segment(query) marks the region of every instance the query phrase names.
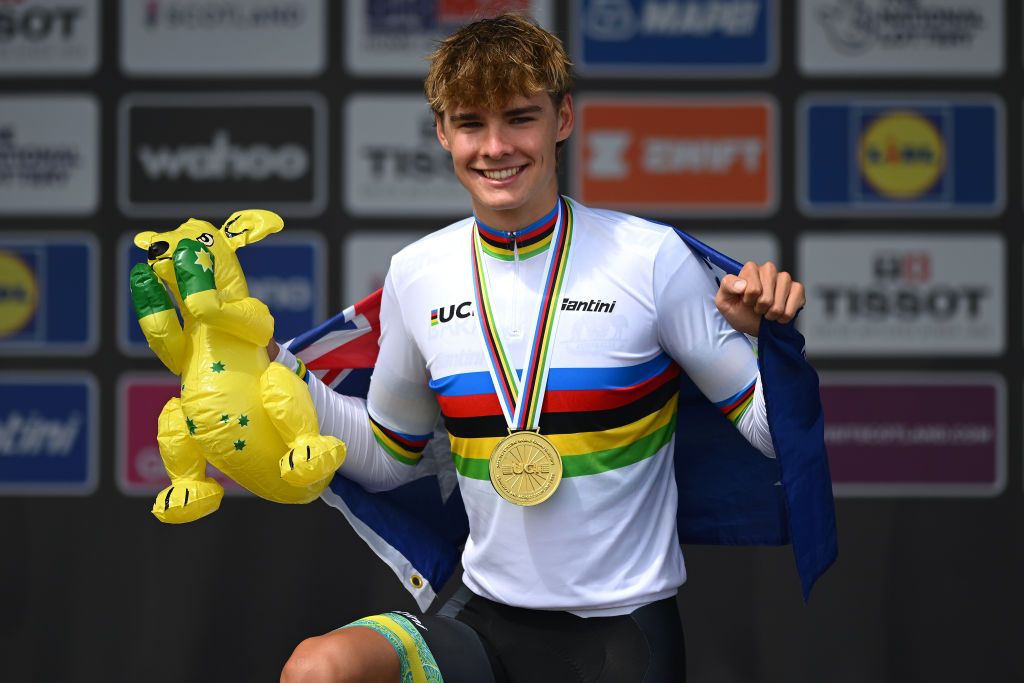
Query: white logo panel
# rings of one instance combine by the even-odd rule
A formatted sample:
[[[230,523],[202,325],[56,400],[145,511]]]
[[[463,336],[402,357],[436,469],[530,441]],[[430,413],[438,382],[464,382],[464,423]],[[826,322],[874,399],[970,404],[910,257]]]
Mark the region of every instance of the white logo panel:
[[[99,104],[93,96],[76,94],[57,94],[36,96],[0,95],[0,215],[59,215],[90,214],[96,210],[99,199]]]
[[[0,74],[7,76],[52,75],[88,75],[95,72],[99,64],[99,47],[100,3],[96,0],[28,0],[0,4]]]
[[[389,0],[348,0],[345,4],[344,16],[343,47],[348,71],[361,75],[424,76],[427,69],[426,56],[435,50],[439,41],[465,24],[485,16],[490,16],[506,11],[524,12],[549,31],[553,29],[553,14],[551,0],[461,0],[457,2],[413,2]]]
[[[341,299],[343,307],[350,306],[383,286],[385,277],[390,265],[391,257],[403,248],[424,236],[423,233],[408,231],[376,231],[374,232],[357,232],[348,236],[344,241],[342,257],[343,269],[342,295]]]
[[[817,75],[852,75],[873,74],[883,76],[976,74],[999,75],[1004,69],[1004,4],[1002,0],[914,0],[910,2],[894,2],[890,0],[801,0],[799,10],[799,65],[803,73]]]
[[[356,95],[347,102],[344,125],[345,195],[347,210],[360,215],[404,215],[465,217],[471,213],[469,196],[454,175],[451,158],[440,145],[436,137],[432,115],[421,95]]]
[[[151,0],[147,2],[121,1],[121,61],[123,70],[128,74],[162,76],[184,74],[195,76],[242,75],[264,76],[285,74],[308,75],[321,73],[326,63],[325,6],[323,0]]]
[[[999,355],[1005,348],[1004,240],[995,234],[957,235],[864,234],[839,236],[811,234],[798,242],[800,278],[806,286],[808,302],[800,321],[810,355],[875,356],[918,356],[962,354]]]

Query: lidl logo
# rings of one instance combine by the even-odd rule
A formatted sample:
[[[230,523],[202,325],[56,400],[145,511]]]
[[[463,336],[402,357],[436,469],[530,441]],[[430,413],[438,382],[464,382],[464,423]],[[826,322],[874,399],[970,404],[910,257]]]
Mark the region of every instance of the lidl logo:
[[[916,111],[884,111],[866,121],[860,140],[858,158],[861,175],[869,191],[884,197],[900,199],[913,199],[935,192],[942,193],[940,185],[945,167],[944,121],[942,117],[928,117]]]
[[[1003,149],[1005,136],[1002,101],[990,96],[938,96],[903,99],[869,96],[854,98],[831,96],[807,96],[800,105],[798,164],[801,208],[810,215],[868,214],[879,215],[992,215],[1002,210],[1005,194]]]
[[[767,97],[745,98],[696,98],[681,97],[654,99],[581,99],[579,106],[573,194],[587,204],[668,214],[766,214],[774,210],[776,199],[775,102]]]
[[[85,233],[6,233],[0,240],[0,354],[21,355],[86,355],[94,352],[97,342],[98,313],[97,308],[99,294],[95,239]]]
[[[38,306],[39,290],[33,267],[27,264],[22,255],[16,252],[0,250],[0,338],[10,337],[19,333],[33,320]]]

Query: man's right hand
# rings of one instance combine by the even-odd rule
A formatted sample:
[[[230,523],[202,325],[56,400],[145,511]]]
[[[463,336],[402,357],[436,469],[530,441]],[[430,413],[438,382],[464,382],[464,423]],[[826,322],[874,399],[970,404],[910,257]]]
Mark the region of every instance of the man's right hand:
[[[269,360],[272,362],[276,359],[279,352],[279,346],[275,340],[271,338],[266,348]]]

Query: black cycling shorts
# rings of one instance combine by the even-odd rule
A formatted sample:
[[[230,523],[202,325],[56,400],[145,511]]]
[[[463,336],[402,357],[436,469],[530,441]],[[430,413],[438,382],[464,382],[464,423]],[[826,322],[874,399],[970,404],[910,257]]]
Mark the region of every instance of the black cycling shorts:
[[[351,626],[370,626],[387,637],[402,659],[403,680],[439,681],[438,671],[446,683],[584,683],[673,682],[685,680],[685,658],[683,633],[675,598],[668,598],[642,607],[625,616],[582,618],[566,612],[516,608],[486,600],[462,586],[437,614],[424,616],[395,612],[354,622]]]

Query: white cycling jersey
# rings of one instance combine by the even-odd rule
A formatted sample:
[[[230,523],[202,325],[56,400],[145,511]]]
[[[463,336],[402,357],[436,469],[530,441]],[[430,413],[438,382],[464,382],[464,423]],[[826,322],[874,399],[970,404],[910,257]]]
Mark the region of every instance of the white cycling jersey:
[[[515,239],[466,219],[425,237],[393,257],[382,296],[380,351],[366,402],[336,394],[309,374],[309,383],[323,431],[346,440],[349,453],[340,473],[371,490],[387,490],[417,477],[421,453],[433,435],[440,409],[469,521],[469,537],[463,553],[464,581],[473,592],[494,601],[526,608],[568,610],[585,616],[620,614],[675,593],[686,577],[676,531],[676,489],[672,459],[675,425],[680,372],[685,374],[732,420],[751,443],[767,456],[773,455],[752,345],[726,322],[714,305],[715,286],[705,267],[670,228],[621,213],[590,209],[567,199],[544,219],[515,233]],[[508,430],[489,374],[484,343],[475,311],[471,259],[473,231],[480,229],[493,313],[509,358],[521,364],[528,337],[536,318],[554,221],[572,215],[574,233],[539,429],[560,450],[565,474],[554,496],[538,506],[520,507],[497,495],[488,478],[488,456]]]

